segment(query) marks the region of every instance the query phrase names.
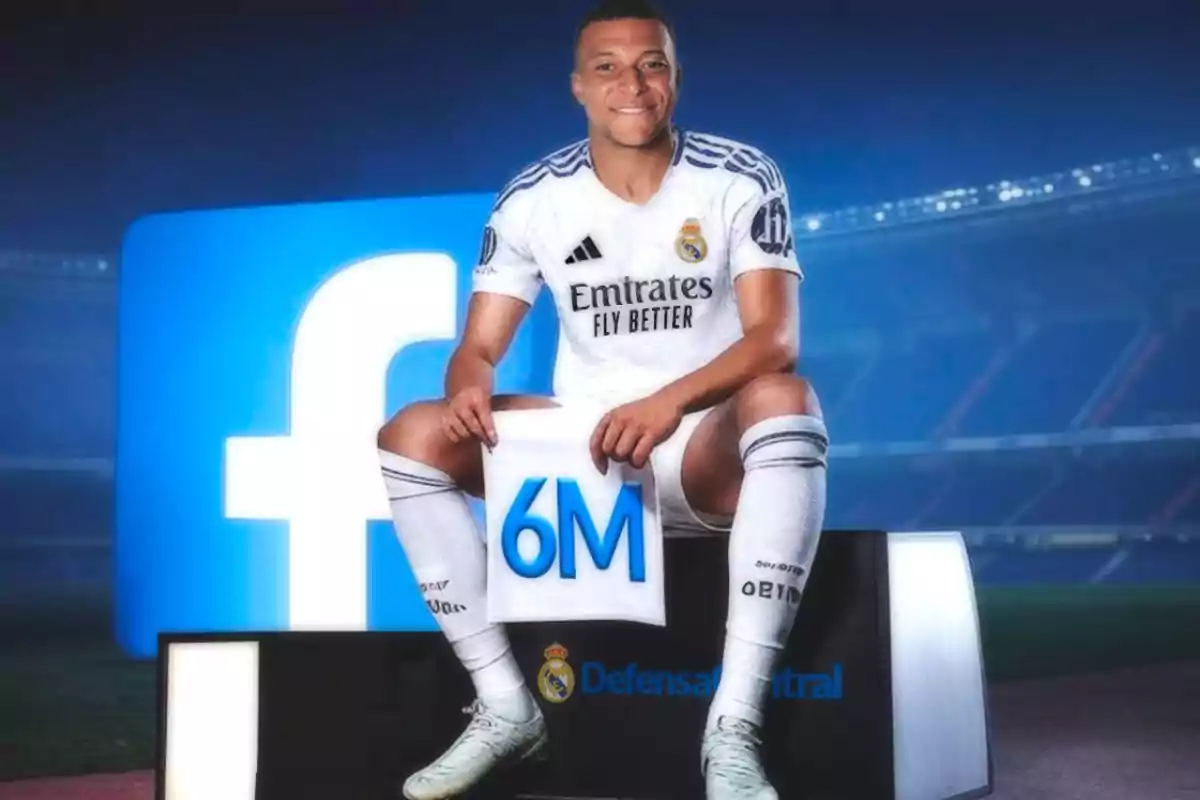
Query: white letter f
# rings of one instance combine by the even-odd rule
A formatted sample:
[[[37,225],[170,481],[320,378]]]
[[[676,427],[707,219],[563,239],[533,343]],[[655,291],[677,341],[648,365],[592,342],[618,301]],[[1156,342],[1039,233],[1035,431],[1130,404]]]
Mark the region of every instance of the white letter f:
[[[366,520],[389,518],[374,436],[384,420],[387,370],[397,351],[414,342],[453,338],[456,326],[457,265],[447,255],[427,253],[376,257],[350,265],[321,285],[301,315],[293,346],[290,389],[290,435],[228,438],[225,453],[225,517],[232,519],[284,519],[290,524],[288,568],[290,630],[365,630],[367,623]]]

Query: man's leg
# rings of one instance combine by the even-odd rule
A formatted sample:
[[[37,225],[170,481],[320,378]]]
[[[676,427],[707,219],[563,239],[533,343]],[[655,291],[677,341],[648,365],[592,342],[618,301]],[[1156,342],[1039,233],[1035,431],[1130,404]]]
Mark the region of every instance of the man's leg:
[[[465,493],[483,496],[481,445],[473,441],[452,443],[441,430],[442,402],[417,403],[402,410],[380,430],[378,441],[380,461],[396,532],[422,592],[441,629],[472,678],[478,696],[472,719],[462,737],[432,765],[412,776],[404,785],[404,795],[412,800],[434,800],[458,796],[501,763],[533,755],[545,745],[545,725],[534,699],[524,684],[503,627],[486,621],[486,546],[468,506]],[[495,397],[494,410],[553,407],[548,397]]]
[[[689,442],[683,458],[682,483],[694,509],[705,514],[734,515],[729,544],[729,603],[721,680],[709,712],[702,755],[710,800],[733,798],[776,799],[763,774],[757,752],[758,732],[772,684],[771,676],[793,626],[800,597],[812,567],[825,513],[827,434],[815,395],[801,378],[779,374],[753,382],[702,421]]]

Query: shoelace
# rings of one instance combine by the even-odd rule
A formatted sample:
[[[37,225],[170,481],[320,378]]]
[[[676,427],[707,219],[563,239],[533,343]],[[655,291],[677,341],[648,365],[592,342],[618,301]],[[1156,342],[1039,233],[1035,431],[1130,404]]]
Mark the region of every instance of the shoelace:
[[[471,721],[468,724],[467,729],[492,728],[497,727],[497,717],[488,706],[483,703],[481,699],[476,699],[468,706],[461,709],[462,713],[471,717]]]
[[[471,716],[470,721],[461,735],[442,757],[428,768],[427,774],[442,774],[458,769],[460,759],[469,758],[464,754],[464,746],[469,743],[481,746],[498,754],[500,749],[489,734],[498,728],[498,719],[488,706],[477,699],[470,705],[462,709],[462,713]],[[472,754],[468,757],[472,760],[476,755]]]
[[[710,734],[710,746],[708,758],[708,769],[714,774],[728,781],[739,789],[752,790],[762,786],[765,778],[759,769],[757,747],[762,743],[752,725],[738,720],[721,719],[715,731]]]

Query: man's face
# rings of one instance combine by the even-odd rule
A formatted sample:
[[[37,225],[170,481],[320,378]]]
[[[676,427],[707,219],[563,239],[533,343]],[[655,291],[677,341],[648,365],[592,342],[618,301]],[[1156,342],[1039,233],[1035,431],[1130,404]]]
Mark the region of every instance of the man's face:
[[[573,94],[584,107],[592,129],[618,144],[629,147],[642,147],[653,141],[668,124],[675,104],[677,72],[673,42],[664,26],[655,20],[622,19],[593,23],[585,28],[580,38],[572,81]]]

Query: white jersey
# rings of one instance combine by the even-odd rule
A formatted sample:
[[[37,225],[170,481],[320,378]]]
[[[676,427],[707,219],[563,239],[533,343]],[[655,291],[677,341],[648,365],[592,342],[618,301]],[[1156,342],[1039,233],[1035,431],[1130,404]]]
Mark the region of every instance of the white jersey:
[[[776,269],[802,275],[794,250],[786,185],[775,162],[754,148],[718,136],[677,132],[673,162],[654,198],[644,206],[627,202],[604,188],[592,169],[588,142],[577,143],[527,167],[500,192],[485,231],[480,261],[474,273],[474,291],[510,295],[532,304],[544,285],[551,291],[561,324],[553,390],[558,397],[585,396],[614,404],[645,396],[710,362],[743,334],[733,284],[740,275],[757,269]]]

